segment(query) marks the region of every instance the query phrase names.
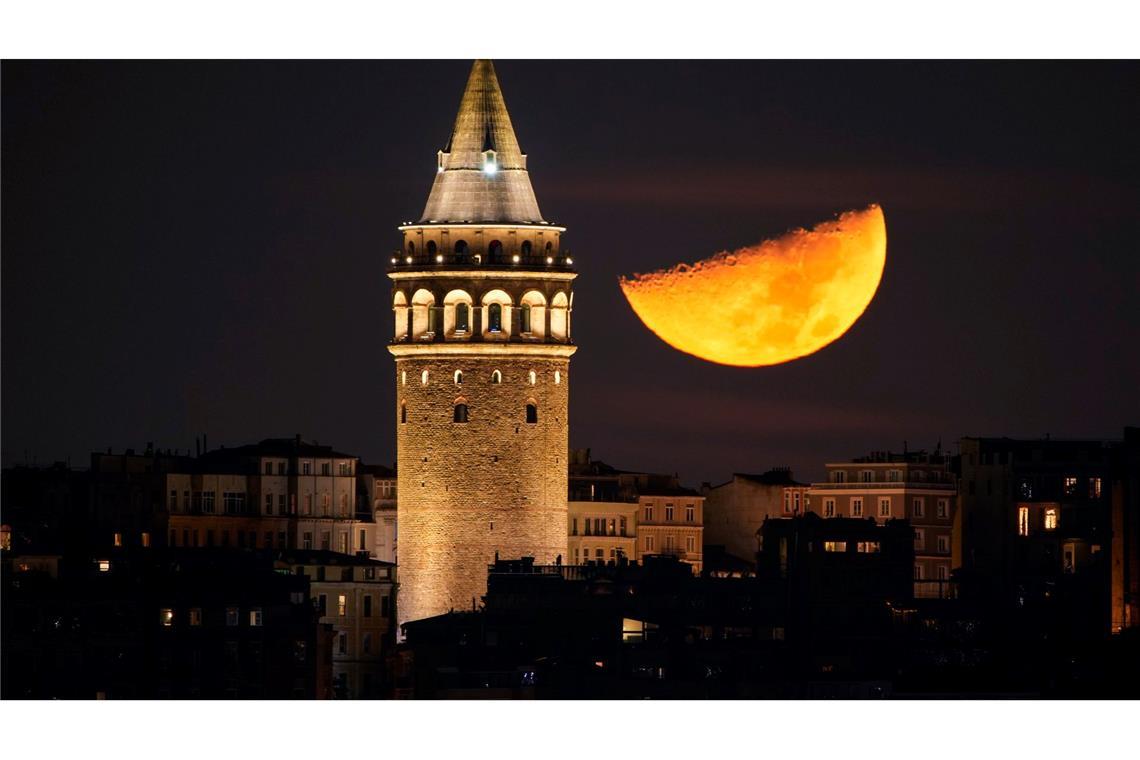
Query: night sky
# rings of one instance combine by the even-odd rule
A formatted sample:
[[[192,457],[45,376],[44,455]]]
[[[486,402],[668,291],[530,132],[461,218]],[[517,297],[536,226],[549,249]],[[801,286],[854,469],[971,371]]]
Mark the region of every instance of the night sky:
[[[571,443],[618,467],[679,473],[688,485],[787,464],[802,481],[820,476],[823,464],[876,449],[949,445],[962,435],[1118,437],[1124,424],[1140,424],[1140,155],[1137,63],[499,61],[495,64],[544,216],[569,228],[565,241],[579,267],[572,332],[580,348],[571,365]],[[379,463],[394,460],[394,363],[385,346],[393,327],[385,262],[401,241],[395,226],[420,216],[471,62],[5,63],[2,67],[2,441],[4,463],[66,459],[86,467],[90,451],[146,445],[193,450],[195,435],[208,434],[211,447],[300,434]],[[885,210],[889,243],[883,282],[866,313],[842,339],[811,356],[776,367],[745,369],[710,364],[671,349],[645,329],[621,296],[616,278],[742,246],[875,202]]]

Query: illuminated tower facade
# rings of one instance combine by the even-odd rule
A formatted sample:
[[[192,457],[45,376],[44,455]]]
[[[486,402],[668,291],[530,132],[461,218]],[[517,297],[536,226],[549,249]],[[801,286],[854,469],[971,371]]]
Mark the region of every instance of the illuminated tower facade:
[[[561,242],[565,229],[543,220],[493,66],[489,61],[476,61],[470,74],[450,141],[437,155],[437,173],[421,220],[401,227],[403,246],[392,258],[394,333],[389,349],[395,357],[398,520],[400,581],[399,623],[472,607],[486,591],[487,566],[497,557],[533,556],[539,564],[566,558],[569,359],[576,349],[571,340],[573,261]]]

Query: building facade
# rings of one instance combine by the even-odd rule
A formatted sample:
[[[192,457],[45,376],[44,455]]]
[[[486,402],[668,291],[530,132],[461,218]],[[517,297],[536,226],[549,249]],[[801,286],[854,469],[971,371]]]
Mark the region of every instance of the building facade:
[[[376,527],[373,555],[378,560],[397,563],[397,480],[395,471],[382,465],[361,465],[358,470],[358,490],[360,502],[371,510]]]
[[[761,474],[734,473],[731,480],[721,485],[702,487],[702,493],[705,497],[704,522],[704,543],[709,546],[721,546],[729,556],[755,565],[757,546],[757,532],[766,519],[798,516],[804,512],[808,485],[796,482],[789,469],[773,469]]]
[[[565,560],[575,564],[590,562],[615,562],[621,559],[635,559],[640,556],[637,549],[638,521],[638,502],[606,501],[570,501],[568,505],[569,522],[568,554]]]
[[[438,154],[435,179],[421,220],[400,227],[404,245],[391,259],[393,338],[389,348],[395,359],[398,516],[401,576],[400,623],[477,605],[486,590],[486,568],[498,553],[505,557],[530,556],[549,564],[567,553],[567,476],[569,360],[576,349],[571,340],[573,261],[562,245],[563,228],[542,219],[492,63],[478,60],[471,70],[450,141]]]
[[[689,565],[697,575],[703,571],[703,515],[705,498],[692,489],[675,487],[666,489],[648,489],[639,495],[639,510],[638,531],[639,555],[642,560],[651,555],[665,555],[674,557]]]
[[[846,462],[827,464],[828,480],[823,483],[813,483],[808,494],[808,510],[825,518],[875,519],[878,523],[897,518],[909,521],[914,531],[914,579],[918,596],[943,595],[946,589],[939,586],[950,580],[952,565],[952,536],[957,489],[955,476],[950,469],[950,457],[940,453],[930,454],[920,451],[900,453],[878,452]]]

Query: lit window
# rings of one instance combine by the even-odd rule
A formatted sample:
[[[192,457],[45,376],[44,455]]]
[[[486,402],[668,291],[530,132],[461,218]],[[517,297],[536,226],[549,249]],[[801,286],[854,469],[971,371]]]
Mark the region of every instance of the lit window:
[[[536,385],[536,373],[534,370],[530,370],[528,376],[530,385]]]
[[[118,547],[122,547],[123,544],[122,539],[122,534],[118,532],[113,534],[113,546]]]
[[[463,374],[461,370],[456,370],[454,374],[454,383],[457,385],[462,385],[463,381]]]
[[[174,619],[174,611],[170,608],[163,608],[160,613],[160,620],[163,627],[172,627]]]
[[[857,553],[880,553],[880,542],[876,541],[865,541],[863,542],[857,542]]]
[[[491,376],[491,380],[492,384],[500,384],[502,381],[502,373],[498,370],[494,370]]]
[[[1046,530],[1055,530],[1058,526],[1059,517],[1057,508],[1051,508],[1046,508],[1045,513],[1044,526]]]
[[[556,385],[560,384],[561,376],[560,371],[556,370],[554,373],[554,381]]]
[[[1064,478],[1064,492],[1066,496],[1075,496],[1077,489],[1077,478],[1069,476]]]
[[[1101,498],[1101,492],[1102,486],[1100,477],[1094,477],[1089,479],[1089,499],[1097,499]]]
[[[828,498],[824,500],[824,517],[835,517],[835,498]]]
[[[824,541],[824,552],[832,552],[841,553],[846,552],[846,541]]]
[[[110,572],[111,564],[109,560],[104,559],[102,560],[98,560],[98,564],[97,562],[99,572]]]
[[[249,613],[249,625],[253,627],[261,627],[263,622],[262,610],[259,608],[252,608]]]
[[[190,626],[201,626],[202,622],[202,610],[199,608],[190,608],[188,616]]]
[[[1023,506],[1018,508],[1018,534],[1021,536],[1029,536],[1029,507]]]
[[[421,372],[421,384],[426,386],[428,383],[429,373],[426,369]]]
[[[407,372],[402,370],[401,375],[401,384],[405,386],[406,386],[407,382]]]
[[[342,617],[347,615],[347,597],[343,594],[338,596],[338,615]]]
[[[863,498],[853,498],[851,502],[851,513],[852,517],[863,517]]]

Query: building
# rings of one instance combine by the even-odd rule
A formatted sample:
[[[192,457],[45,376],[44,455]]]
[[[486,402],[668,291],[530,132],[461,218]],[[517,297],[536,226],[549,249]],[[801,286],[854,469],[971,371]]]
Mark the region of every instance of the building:
[[[527,156],[520,150],[492,63],[478,60],[472,67],[450,140],[437,156],[435,179],[421,220],[401,226],[403,245],[391,260],[394,333],[389,349],[395,357],[397,467],[401,581],[399,620],[404,622],[477,605],[486,590],[486,567],[496,556],[533,556],[545,564],[567,554],[567,480],[569,360],[576,349],[571,338],[573,260],[562,244],[564,228],[546,221],[539,210],[527,171]]]
[[[308,578],[277,572],[267,555],[226,551],[123,547],[86,560],[75,554],[65,559],[56,578],[33,569],[3,568],[3,697],[47,699],[229,699],[328,698],[331,694],[331,626],[322,625],[309,598]]]
[[[570,501],[568,505],[569,523],[568,554],[566,560],[574,565],[591,561],[598,562],[615,562],[622,558],[629,559],[639,557],[637,538],[638,534],[637,521],[639,509],[637,502],[609,501]]]
[[[1140,628],[1140,428],[1128,427],[1124,430],[1123,442],[1114,450],[1111,483],[1112,542],[1111,557],[1111,629],[1113,633]]]
[[[367,505],[372,514],[376,526],[373,556],[381,561],[397,563],[397,478],[394,470],[382,465],[362,465],[358,466],[358,494],[361,505]]]
[[[955,555],[955,564],[961,567],[964,594],[988,606],[994,616],[1036,630],[1048,627],[1054,635],[1084,639],[1106,636],[1111,629],[1111,579],[1109,555],[1113,540],[1112,525],[1113,442],[1051,439],[963,438],[960,443],[961,491],[959,498],[961,544]]]
[[[704,519],[704,542],[707,547],[723,547],[723,552],[730,558],[754,565],[757,548],[756,541],[757,532],[766,518],[790,517],[804,513],[808,485],[796,482],[788,468],[776,468],[760,474],[733,473],[731,481],[715,486],[704,485],[701,491],[705,498]]]
[[[650,488],[639,494],[639,514],[638,529],[639,557],[644,560],[651,555],[664,555],[674,557],[689,565],[697,575],[703,571],[703,515],[705,498],[692,489],[676,486],[669,488]]]
[[[914,528],[915,562],[913,572],[917,593],[939,595],[947,589],[952,567],[952,536],[957,489],[949,455],[918,451],[901,453],[877,452],[845,462],[827,464],[828,482],[813,483],[808,493],[809,511],[826,518],[842,517],[882,521],[905,518]]]
[[[96,546],[163,546],[194,548],[213,547],[245,549],[320,549],[349,554],[374,551],[376,526],[372,512],[357,513],[357,457],[315,443],[303,442],[299,436],[293,439],[266,439],[256,444],[211,450],[195,457],[159,451],[150,446],[140,455],[129,449],[124,454],[94,453],[91,466],[92,508]]]
[[[320,615],[320,623],[328,625],[332,631],[332,674],[333,696],[339,699],[379,698],[385,694],[385,659],[395,638],[395,605],[396,569],[393,564],[363,557],[346,555],[328,551],[297,551],[283,553],[277,557],[276,566],[308,579],[310,595]]]

